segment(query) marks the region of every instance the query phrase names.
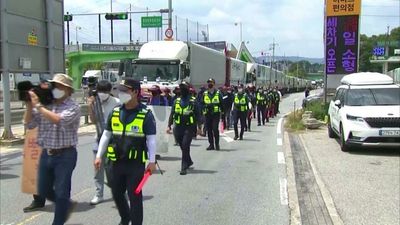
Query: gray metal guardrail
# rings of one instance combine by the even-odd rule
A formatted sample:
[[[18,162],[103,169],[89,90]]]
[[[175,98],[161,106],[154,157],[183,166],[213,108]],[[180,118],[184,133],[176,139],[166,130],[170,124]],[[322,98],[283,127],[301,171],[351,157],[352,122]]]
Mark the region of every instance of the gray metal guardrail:
[[[11,125],[18,125],[23,124],[23,117],[25,110],[26,109],[15,109],[11,111]],[[80,104],[81,113],[82,114],[80,115],[85,117],[85,123],[88,123],[89,109],[87,104]],[[0,127],[4,127],[4,120],[3,111],[0,111]]]

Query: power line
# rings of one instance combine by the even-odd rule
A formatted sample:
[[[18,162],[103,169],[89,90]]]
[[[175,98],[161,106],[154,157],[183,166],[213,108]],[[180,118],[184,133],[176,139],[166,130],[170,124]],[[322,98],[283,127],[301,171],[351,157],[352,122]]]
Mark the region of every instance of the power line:
[[[367,15],[369,14],[365,15],[361,14],[362,17],[387,17],[396,18],[400,18],[400,15],[371,15],[373,14]]]

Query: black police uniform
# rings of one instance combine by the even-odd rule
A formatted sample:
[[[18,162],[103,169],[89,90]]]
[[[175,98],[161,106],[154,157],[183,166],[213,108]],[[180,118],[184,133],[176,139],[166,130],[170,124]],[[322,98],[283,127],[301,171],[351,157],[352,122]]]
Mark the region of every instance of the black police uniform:
[[[112,194],[120,216],[122,220],[120,224],[124,224],[141,225],[143,220],[143,200],[142,193],[135,194],[134,191],[143,177],[145,170],[145,162],[147,158],[147,154],[146,135],[156,135],[156,124],[152,112],[146,109],[145,105],[141,104],[134,109],[126,109],[124,105],[120,107],[116,107],[110,115],[107,124],[106,130],[112,131],[113,135],[107,150],[107,158],[110,160],[112,181],[111,186]],[[125,197],[127,191],[130,203],[129,205]]]
[[[260,91],[259,91],[256,96],[257,112],[258,127],[259,126],[260,126],[262,121],[262,124],[265,125],[266,115],[266,101],[267,103],[266,96]]]
[[[219,150],[220,146],[219,145],[219,132],[218,127],[221,116],[222,104],[223,102],[222,95],[219,90],[214,90],[213,94],[208,90],[204,92],[203,97],[203,112],[205,115],[205,124],[207,131],[209,146],[206,150],[215,150],[213,149]]]
[[[250,109],[248,109],[249,99],[246,93],[236,93],[234,97],[233,105],[234,117],[234,127],[235,135],[234,140],[240,139],[241,140],[243,139],[243,135],[246,124],[246,118]],[[238,121],[240,120],[241,129],[240,134],[240,138],[238,135]]]
[[[193,163],[190,154],[190,147],[191,143],[196,131],[199,114],[199,109],[196,103],[196,98],[189,95],[178,97],[174,102],[169,119],[168,127],[170,127],[173,123],[175,124],[174,133],[175,138],[181,149],[182,153],[181,170],[180,174],[185,175],[187,170]]]

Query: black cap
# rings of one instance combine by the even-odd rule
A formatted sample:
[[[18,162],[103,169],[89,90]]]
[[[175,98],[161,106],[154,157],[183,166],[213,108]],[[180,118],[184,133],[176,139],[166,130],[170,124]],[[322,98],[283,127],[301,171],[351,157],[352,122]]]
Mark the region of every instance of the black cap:
[[[213,78],[209,78],[207,81],[207,83],[213,82],[215,85],[215,80]]]
[[[185,87],[190,88],[190,84],[188,82],[184,81],[180,83],[179,86],[180,88]]]
[[[122,80],[120,84],[117,86],[118,90],[122,91],[126,91],[130,89],[135,90],[140,90],[140,81],[132,79],[133,78],[127,78],[123,80]]]

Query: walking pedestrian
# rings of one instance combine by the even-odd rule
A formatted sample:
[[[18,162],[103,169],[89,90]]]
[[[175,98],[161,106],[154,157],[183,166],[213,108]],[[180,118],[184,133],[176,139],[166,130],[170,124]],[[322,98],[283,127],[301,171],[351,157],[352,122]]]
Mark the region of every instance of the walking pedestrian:
[[[200,113],[198,106],[196,103],[196,98],[190,94],[190,84],[184,81],[180,84],[181,96],[176,99],[173,105],[169,119],[167,133],[171,133],[171,126],[173,123],[175,124],[174,135],[181,149],[182,153],[181,168],[180,175],[186,175],[189,167],[193,165],[192,159],[190,155],[190,146],[193,138],[196,134],[197,123]]]
[[[248,114],[249,109],[249,105],[248,107],[250,101],[246,93],[244,93],[243,86],[239,86],[238,91],[235,95],[232,109],[234,112],[235,117],[234,118],[234,129],[235,135],[234,140],[236,140],[239,138],[239,140],[243,140],[243,135],[246,124],[246,118]],[[238,131],[238,122],[240,119],[240,124],[241,128],[240,132],[240,136],[239,137]]]
[[[156,125],[154,117],[151,111],[147,109],[145,105],[140,103],[140,82],[127,77],[118,87],[120,100],[123,106],[114,108],[107,121],[106,129],[104,131],[99,144],[99,149],[94,164],[98,170],[103,162],[101,159],[104,153],[107,152],[107,157],[111,162],[111,172],[113,179],[111,187],[113,198],[121,218],[120,225],[141,225],[143,221],[143,199],[142,192],[135,194],[134,191],[140,182],[144,175],[145,171],[155,171],[156,133]],[[130,205],[128,203],[124,193],[127,191]],[[146,160],[150,161],[145,169]]]
[[[77,162],[77,153],[76,148],[78,140],[78,129],[80,121],[80,107],[71,97],[73,91],[72,80],[68,75],[62,74],[55,74],[51,82],[55,88],[51,91],[55,100],[49,105],[45,106],[40,103],[38,97],[33,91],[29,91],[31,102],[27,102],[27,109],[24,116],[24,120],[30,130],[31,129],[38,126],[38,134],[37,143],[42,148],[42,152],[39,163],[38,180],[38,192],[42,199],[46,198],[55,200],[55,208],[53,221],[52,225],[61,225],[66,222],[76,203],[70,200],[71,182],[72,174]]]
[[[264,124],[265,126],[265,119],[266,101],[266,97],[264,94],[262,89],[260,88],[259,88],[257,93],[256,100],[257,110],[257,114],[258,126],[261,126],[261,121],[263,126]]]
[[[105,80],[100,80],[97,84],[95,89],[100,100],[104,121],[101,122],[104,123],[104,128],[107,120],[114,108],[120,105],[119,99],[111,96],[112,85],[109,81]],[[94,176],[94,181],[96,189],[95,195],[90,202],[90,204],[95,205],[100,203],[103,201],[104,185],[104,162],[99,168],[94,170],[95,175]],[[89,108],[89,116],[92,122],[92,123],[96,123],[97,119],[94,111],[93,110],[95,102],[95,96],[91,96],[88,100]],[[95,143],[93,149],[94,158],[96,157],[98,149],[98,142],[101,138],[101,134],[95,134]],[[106,157],[104,155],[101,161],[105,161]],[[111,184],[109,179],[108,181],[110,185]]]
[[[220,150],[219,139],[219,132],[218,127],[221,116],[222,107],[222,95],[219,91],[215,89],[215,81],[212,77],[207,80],[208,90],[204,91],[203,97],[203,101],[205,120],[206,125],[209,144],[206,150]]]

